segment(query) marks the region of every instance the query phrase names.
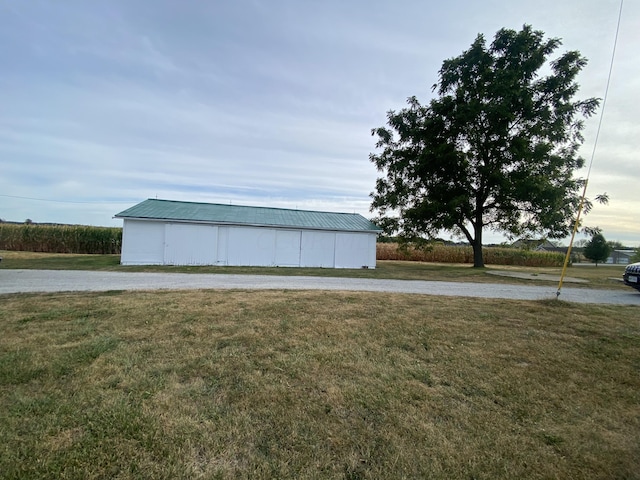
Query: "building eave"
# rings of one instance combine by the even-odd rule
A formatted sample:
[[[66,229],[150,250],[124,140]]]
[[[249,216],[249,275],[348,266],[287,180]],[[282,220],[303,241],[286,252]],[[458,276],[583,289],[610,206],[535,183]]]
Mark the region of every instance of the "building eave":
[[[152,217],[154,218],[115,215],[113,218],[125,220],[178,223],[207,225],[216,226],[228,226],[247,227],[268,228],[292,230],[323,231],[357,233],[368,233],[378,235],[382,233],[382,229],[341,229],[325,227],[316,227],[293,225],[278,225],[263,223],[226,222],[222,221],[193,220],[189,219],[162,218]]]

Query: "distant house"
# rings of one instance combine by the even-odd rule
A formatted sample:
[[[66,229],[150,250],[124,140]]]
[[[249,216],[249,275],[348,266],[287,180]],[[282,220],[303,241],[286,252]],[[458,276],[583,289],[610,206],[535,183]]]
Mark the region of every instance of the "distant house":
[[[546,239],[519,239],[512,244],[511,247],[516,248],[528,250],[539,251],[548,251],[552,252],[560,249],[554,245]]]
[[[221,265],[342,268],[376,268],[376,237],[382,230],[361,215],[353,214],[188,202],[149,199],[114,216],[123,219],[123,235],[121,261],[122,265]]]
[[[606,262],[608,264],[627,264],[631,263],[631,258],[634,256],[635,252],[634,250],[622,249],[613,250]]]

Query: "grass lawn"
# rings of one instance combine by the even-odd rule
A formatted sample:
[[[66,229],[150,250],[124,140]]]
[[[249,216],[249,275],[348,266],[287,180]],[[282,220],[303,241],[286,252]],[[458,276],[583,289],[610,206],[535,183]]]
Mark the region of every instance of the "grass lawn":
[[[312,276],[319,276],[443,281],[468,281],[490,283],[557,285],[558,280],[545,280],[544,275],[560,276],[561,268],[533,267],[521,267],[498,265],[489,265],[483,269],[474,269],[471,265],[401,261],[378,261],[376,269],[334,269],[310,268],[246,267],[229,267],[219,266],[197,267],[149,266],[120,266],[120,255],[86,255],[41,253],[14,251],[0,251],[0,255],[3,259],[0,268],[9,269],[53,269],[152,272],[200,273]],[[630,289],[621,283],[624,265],[608,266],[576,266],[568,268],[566,276],[587,281],[584,283],[575,283],[565,280],[565,286],[583,288]],[[488,274],[494,270],[526,273],[530,278],[524,279]]]
[[[630,306],[575,305],[559,301],[508,301],[375,293],[250,291],[183,291],[179,292],[117,292],[82,294],[25,294],[0,296],[0,477],[8,479],[63,478],[164,478],[421,479],[640,478],[640,310]]]

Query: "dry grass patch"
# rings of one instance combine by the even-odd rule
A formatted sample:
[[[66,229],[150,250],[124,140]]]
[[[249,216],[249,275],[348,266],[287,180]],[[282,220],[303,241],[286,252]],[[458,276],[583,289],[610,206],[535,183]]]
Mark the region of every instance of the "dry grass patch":
[[[554,301],[539,302],[462,299],[370,293],[198,291],[186,292],[25,295],[0,296],[0,470],[5,478],[634,478],[640,470],[640,375],[640,313],[636,307],[583,306]]]

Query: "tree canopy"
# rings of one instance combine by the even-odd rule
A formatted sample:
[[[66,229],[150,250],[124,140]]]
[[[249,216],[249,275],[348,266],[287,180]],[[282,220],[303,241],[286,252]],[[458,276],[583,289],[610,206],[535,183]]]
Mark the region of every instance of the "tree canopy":
[[[387,126],[373,129],[377,151],[369,157],[383,175],[377,179],[371,209],[379,213],[378,223],[389,234],[397,234],[408,239],[434,237],[441,229],[464,236],[474,248],[474,266],[482,267],[482,235],[486,228],[513,236],[538,234],[553,238],[561,238],[569,232],[578,207],[583,180],[574,177],[574,171],[585,164],[577,153],[582,141],[583,119],[593,114],[599,103],[597,99],[573,100],[579,88],[575,78],[587,63],[578,51],[569,51],[552,60],[548,59],[561,44],[559,39],[545,39],[543,33],[526,25],[519,31],[500,29],[489,46],[480,34],[468,50],[459,56],[444,61],[433,89],[437,96],[423,106],[415,96],[408,99],[408,108],[387,112]]]
[[[586,258],[592,261],[596,264],[606,261],[612,249],[605,239],[602,233],[595,233],[589,242],[585,245],[583,253]]]

